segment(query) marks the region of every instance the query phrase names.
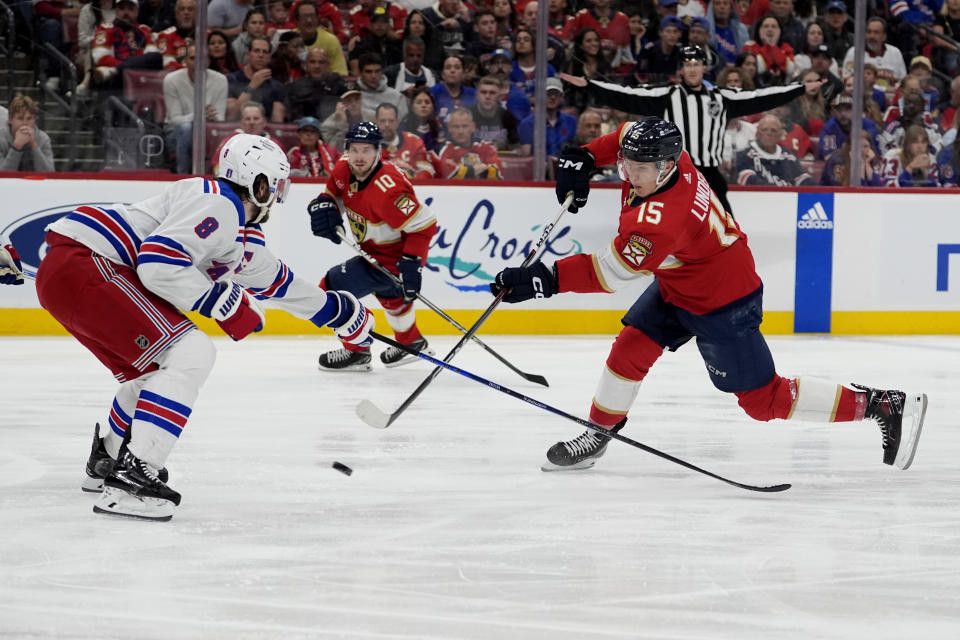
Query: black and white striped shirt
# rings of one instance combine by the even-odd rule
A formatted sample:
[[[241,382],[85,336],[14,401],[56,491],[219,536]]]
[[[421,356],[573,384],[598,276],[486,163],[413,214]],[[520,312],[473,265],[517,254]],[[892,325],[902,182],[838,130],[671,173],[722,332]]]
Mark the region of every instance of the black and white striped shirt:
[[[632,114],[661,117],[676,124],[684,137],[684,146],[696,167],[717,167],[722,163],[724,148],[724,133],[729,119],[766,111],[791,101],[802,95],[804,88],[802,83],[747,91],[703,86],[696,91],[682,83],[654,88],[643,87],[633,88],[600,81],[590,81],[587,89],[598,103]]]

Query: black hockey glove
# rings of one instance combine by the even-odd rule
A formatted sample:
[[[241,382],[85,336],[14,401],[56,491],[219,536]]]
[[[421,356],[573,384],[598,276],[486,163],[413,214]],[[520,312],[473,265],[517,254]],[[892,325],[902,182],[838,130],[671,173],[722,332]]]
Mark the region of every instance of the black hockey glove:
[[[326,194],[321,194],[307,205],[311,221],[311,228],[314,235],[328,239],[335,244],[339,244],[341,240],[336,231],[338,227],[342,229],[343,222],[339,208],[335,200]]]
[[[569,192],[573,192],[574,196],[573,201],[569,209],[570,213],[575,213],[586,204],[590,189],[590,177],[595,168],[595,159],[592,153],[585,148],[571,146],[564,150],[557,164],[557,173],[556,194],[560,205],[564,202]]]
[[[547,298],[558,292],[557,279],[555,267],[551,268],[539,261],[528,267],[513,267],[505,269],[496,275],[495,282],[490,285],[491,292],[495,295],[499,294],[502,289],[509,289],[503,299],[505,302],[512,303],[520,302],[535,298]]]
[[[415,299],[421,288],[422,282],[422,265],[420,257],[405,254],[397,261],[397,266],[400,276],[404,300],[409,302]]]

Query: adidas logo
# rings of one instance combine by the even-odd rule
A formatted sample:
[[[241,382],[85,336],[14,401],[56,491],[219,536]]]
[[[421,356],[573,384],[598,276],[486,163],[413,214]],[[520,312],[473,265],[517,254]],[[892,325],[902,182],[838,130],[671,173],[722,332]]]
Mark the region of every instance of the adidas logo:
[[[829,218],[819,200],[815,205],[802,215],[797,224],[798,229],[833,229],[833,223]]]

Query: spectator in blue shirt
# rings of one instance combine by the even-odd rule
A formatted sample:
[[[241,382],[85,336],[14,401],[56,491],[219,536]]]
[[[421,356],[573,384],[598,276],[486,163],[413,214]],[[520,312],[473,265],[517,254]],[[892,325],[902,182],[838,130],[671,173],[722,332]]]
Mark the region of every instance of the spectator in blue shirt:
[[[577,120],[572,116],[560,111],[564,98],[562,81],[558,78],[547,78],[545,87],[546,101],[546,153],[551,156],[559,156],[565,143],[574,139],[577,129]],[[518,131],[521,145],[521,155],[531,156],[534,133],[534,113],[521,120]]]
[[[852,97],[847,94],[841,94],[834,97],[832,104],[833,117],[826,123],[820,133],[817,159],[824,159],[842,146],[846,141],[849,134],[852,120]],[[875,148],[877,148],[877,141],[879,132],[875,123],[867,118],[862,118],[862,130],[868,133]]]
[[[457,56],[448,56],[444,61],[441,77],[441,81],[433,86],[429,90],[436,104],[437,116],[441,123],[445,123],[447,116],[456,108],[462,107],[468,109],[474,105],[476,101],[474,89],[463,85],[463,79],[464,71],[462,59]]]

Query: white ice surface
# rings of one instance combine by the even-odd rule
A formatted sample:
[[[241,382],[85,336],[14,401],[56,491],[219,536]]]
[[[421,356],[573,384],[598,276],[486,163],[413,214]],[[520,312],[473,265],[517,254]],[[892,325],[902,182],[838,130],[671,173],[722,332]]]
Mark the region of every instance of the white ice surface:
[[[782,337],[770,339],[780,372],[923,390],[931,400],[915,466],[904,473],[881,464],[880,434],[873,423],[837,425],[751,422],[730,397],[712,389],[693,344],[661,359],[643,387],[624,434],[730,478],[754,484],[794,483],[787,493],[764,495],[733,488],[616,442],[593,471],[547,474],[538,470],[548,444],[579,434],[581,427],[456,375],[444,372],[394,425],[382,431],[365,426],[353,413],[363,397],[392,412],[430,370],[424,363],[366,374],[332,374],[316,371],[316,355],[335,344],[327,338],[218,340],[219,361],[167,466],[184,502],[169,524],[125,521],[91,513],[93,496],[79,492],[94,421],[103,421],[116,383],[77,343],[65,338],[0,338],[0,639],[296,640],[303,638],[708,638],[713,639],[960,638],[960,442],[956,404],[960,338],[869,338]],[[549,390],[527,383],[472,345],[454,363],[579,416],[585,414],[611,338],[488,338],[488,343],[523,369],[548,376]],[[355,469],[350,478],[330,468],[335,459]],[[442,354],[455,342],[446,336],[432,341]]]

